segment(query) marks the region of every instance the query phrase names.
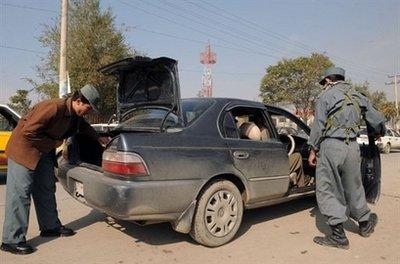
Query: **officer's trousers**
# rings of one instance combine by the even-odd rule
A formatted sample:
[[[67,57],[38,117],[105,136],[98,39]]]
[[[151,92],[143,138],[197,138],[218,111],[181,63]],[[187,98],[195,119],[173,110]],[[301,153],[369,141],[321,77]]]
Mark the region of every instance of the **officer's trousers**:
[[[58,216],[55,194],[56,188],[55,184],[54,163],[51,154],[47,154],[42,156],[35,170],[33,171],[17,163],[11,159],[8,159],[7,181],[6,194],[5,217],[2,236],[2,242],[12,244],[26,241],[26,236],[28,227],[30,206],[32,196],[35,206],[39,226],[40,230],[47,230],[60,227],[61,225]]]
[[[316,181],[316,196],[320,212],[327,217],[328,225],[335,225],[346,222],[349,216],[357,221],[365,221],[369,220],[370,210],[367,205],[366,201],[364,188],[362,184],[361,173],[361,161],[359,145],[356,141],[350,141],[347,145],[343,140],[327,138],[321,144],[320,149],[317,154]]]

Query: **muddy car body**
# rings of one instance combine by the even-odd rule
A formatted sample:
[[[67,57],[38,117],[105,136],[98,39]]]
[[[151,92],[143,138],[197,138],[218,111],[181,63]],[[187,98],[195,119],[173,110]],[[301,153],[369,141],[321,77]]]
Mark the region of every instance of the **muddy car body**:
[[[66,147],[68,159],[61,158],[58,176],[65,189],[74,197],[83,203],[118,219],[137,221],[144,223],[169,222],[176,231],[190,234],[198,242],[207,246],[218,246],[229,242],[234,236],[240,225],[244,209],[254,208],[279,203],[314,194],[314,184],[301,188],[290,185],[288,151],[302,153],[305,173],[314,178],[314,169],[309,167],[306,161],[308,156],[307,136],[309,129],[303,122],[285,110],[251,101],[225,98],[208,98],[180,99],[176,61],[164,58],[145,61],[127,60],[117,62],[102,69],[102,73],[117,75],[119,82],[118,93],[119,125],[108,133],[113,139],[105,149],[79,134],[70,139]],[[291,126],[303,131],[304,137],[278,134],[272,116],[286,117]],[[265,131],[261,140],[251,140],[243,137],[238,128],[241,122],[253,122]]]

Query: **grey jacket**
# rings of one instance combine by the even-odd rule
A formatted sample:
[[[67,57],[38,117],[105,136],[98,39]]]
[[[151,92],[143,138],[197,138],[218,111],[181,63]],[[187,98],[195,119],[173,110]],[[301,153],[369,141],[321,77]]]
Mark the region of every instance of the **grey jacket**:
[[[383,135],[385,131],[385,119],[382,114],[375,109],[370,101],[363,95],[353,89],[349,83],[341,81],[328,85],[326,89],[320,95],[316,103],[315,115],[311,130],[310,137],[308,142],[315,150],[319,150],[320,144],[324,138],[332,138],[347,139],[345,138],[355,139],[358,135],[358,129],[351,129],[347,131],[344,127],[350,127],[356,125],[361,125],[360,119],[363,118],[371,127],[375,134]],[[358,101],[359,110],[355,107],[342,107],[344,101],[346,96],[345,92],[350,93],[354,99]],[[333,124],[330,128],[327,124],[329,115],[332,115],[331,123]]]

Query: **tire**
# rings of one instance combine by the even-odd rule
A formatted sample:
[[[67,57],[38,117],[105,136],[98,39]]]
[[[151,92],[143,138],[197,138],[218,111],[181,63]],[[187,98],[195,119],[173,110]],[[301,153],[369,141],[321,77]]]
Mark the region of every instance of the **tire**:
[[[391,146],[390,143],[387,143],[383,149],[383,153],[388,154],[389,154],[391,150]]]
[[[205,187],[201,193],[197,204],[192,227],[190,234],[192,238],[200,244],[210,247],[216,247],[227,243],[233,239],[239,228],[243,217],[243,203],[241,194],[236,186],[231,182],[227,180],[221,180],[214,182],[212,182]]]

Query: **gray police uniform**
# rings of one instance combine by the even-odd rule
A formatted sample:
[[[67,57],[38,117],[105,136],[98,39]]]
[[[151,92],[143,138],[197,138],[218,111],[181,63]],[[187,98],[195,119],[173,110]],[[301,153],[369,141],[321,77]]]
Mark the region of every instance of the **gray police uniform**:
[[[385,121],[384,117],[375,109],[367,98],[358,92],[352,89],[351,85],[343,81],[339,81],[328,85],[325,91],[320,94],[316,104],[315,116],[308,142],[317,152],[316,183],[316,192],[318,205],[321,213],[327,217],[328,222],[331,226],[346,222],[349,216],[357,221],[365,221],[369,220],[370,210],[367,205],[361,177],[361,159],[359,146],[356,140],[357,135],[362,116],[366,116],[369,123],[375,128],[381,126]],[[349,107],[344,107],[344,103],[348,94],[358,102],[355,106]]]

